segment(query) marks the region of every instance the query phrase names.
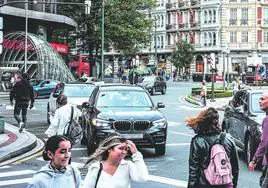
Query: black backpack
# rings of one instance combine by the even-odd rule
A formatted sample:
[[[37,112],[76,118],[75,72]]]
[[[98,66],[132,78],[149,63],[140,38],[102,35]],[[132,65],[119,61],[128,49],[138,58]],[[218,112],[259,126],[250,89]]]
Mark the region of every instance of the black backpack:
[[[75,107],[71,106],[71,117],[69,122],[65,125],[64,132],[64,136],[65,136],[71,141],[72,145],[74,145],[78,143],[82,138],[83,134],[83,131],[81,125],[77,121],[73,119],[74,108]]]

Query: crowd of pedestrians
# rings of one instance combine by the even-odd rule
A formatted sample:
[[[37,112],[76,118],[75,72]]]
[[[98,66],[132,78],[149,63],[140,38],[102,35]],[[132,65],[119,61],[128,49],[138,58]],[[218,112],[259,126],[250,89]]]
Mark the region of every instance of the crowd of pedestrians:
[[[78,169],[71,164],[71,152],[72,144],[65,132],[66,124],[70,121],[70,117],[76,119],[80,116],[78,108],[73,109],[65,95],[60,95],[57,100],[58,107],[54,114],[51,114],[51,123],[49,127],[45,132],[48,136],[43,153],[43,159],[50,162],[40,169],[34,176],[32,180],[28,185],[28,188],[50,188],[54,187],[65,188],[131,188],[131,181],[140,182],[146,182],[149,178],[148,170],[141,154],[134,143],[130,140],[128,140],[118,133],[113,133],[107,136],[100,144],[94,153],[88,157],[88,162],[84,165],[89,168],[83,184],[81,182],[81,175]],[[191,139],[189,158],[189,167],[188,188],[236,188],[238,184],[239,169],[237,152],[235,144],[228,133],[223,133],[219,121],[219,113],[214,107],[206,107],[195,117],[190,117],[186,119],[187,126],[194,130],[195,136]],[[29,81],[29,75],[25,73],[21,74],[19,72],[15,74],[15,83],[10,93],[10,102],[13,106],[13,101],[15,98],[14,116],[18,124],[21,133],[27,124],[27,111],[28,107],[33,108],[34,100],[33,88]],[[253,158],[248,167],[249,170],[254,170],[261,159],[263,167],[259,185],[263,188],[268,188],[268,115],[263,119],[261,141]],[[260,109],[264,111],[268,114],[268,93],[264,93],[259,100]],[[207,92],[206,83],[203,79],[200,93],[204,106],[206,106],[206,100]],[[234,80],[234,92],[240,88],[237,80]],[[124,159],[129,153],[131,160]],[[22,120],[19,116],[22,111]],[[124,73],[122,72],[121,78]]]

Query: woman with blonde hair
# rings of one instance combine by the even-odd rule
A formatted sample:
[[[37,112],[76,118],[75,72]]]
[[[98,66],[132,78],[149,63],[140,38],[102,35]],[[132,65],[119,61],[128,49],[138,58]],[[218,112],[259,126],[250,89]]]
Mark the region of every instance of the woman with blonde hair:
[[[147,168],[144,162],[142,154],[138,150],[133,142],[124,138],[120,134],[112,133],[102,142],[96,152],[90,156],[86,164],[86,165],[90,165],[86,176],[84,182],[83,188],[131,188],[131,181],[139,182],[143,182],[147,181],[149,176]],[[123,160],[129,150],[132,154],[132,161]]]
[[[229,134],[221,133],[221,128],[219,124],[219,115],[217,110],[213,107],[209,107],[202,110],[198,116],[194,117],[190,117],[186,119],[187,126],[191,128],[195,131],[196,135],[192,139],[190,147],[189,162],[189,171],[188,188],[215,188],[213,187],[222,188],[226,188],[237,187],[238,175],[239,170],[238,165],[238,157],[236,147]],[[217,143],[223,146],[231,164],[232,182],[227,185],[219,186],[214,186],[209,183],[204,173],[204,170],[207,169],[210,162],[211,150],[212,146]]]

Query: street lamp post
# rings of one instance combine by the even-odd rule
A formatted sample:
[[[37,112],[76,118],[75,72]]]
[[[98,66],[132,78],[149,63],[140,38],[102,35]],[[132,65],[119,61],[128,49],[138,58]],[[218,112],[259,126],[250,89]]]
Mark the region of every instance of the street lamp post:
[[[104,0],[102,0],[102,14],[101,19],[102,27],[101,32],[102,30],[101,37],[101,79],[103,82],[104,78]]]
[[[28,53],[27,55],[28,47],[28,39],[27,41],[28,35],[28,3],[25,3],[25,55],[24,59],[25,57],[24,62],[24,71],[26,74],[27,70],[27,62],[28,56],[27,58]]]
[[[155,50],[155,66],[157,66],[157,21],[156,23],[157,19],[154,19],[155,34],[154,36]]]

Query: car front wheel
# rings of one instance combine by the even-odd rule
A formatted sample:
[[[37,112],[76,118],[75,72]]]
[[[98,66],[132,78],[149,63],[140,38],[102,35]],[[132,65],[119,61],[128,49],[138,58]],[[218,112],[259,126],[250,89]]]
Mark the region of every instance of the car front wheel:
[[[163,87],[162,90],[162,91],[163,96],[166,92],[166,87]]]
[[[166,151],[166,144],[162,144],[160,145],[155,147],[155,151],[156,155],[164,155]]]

